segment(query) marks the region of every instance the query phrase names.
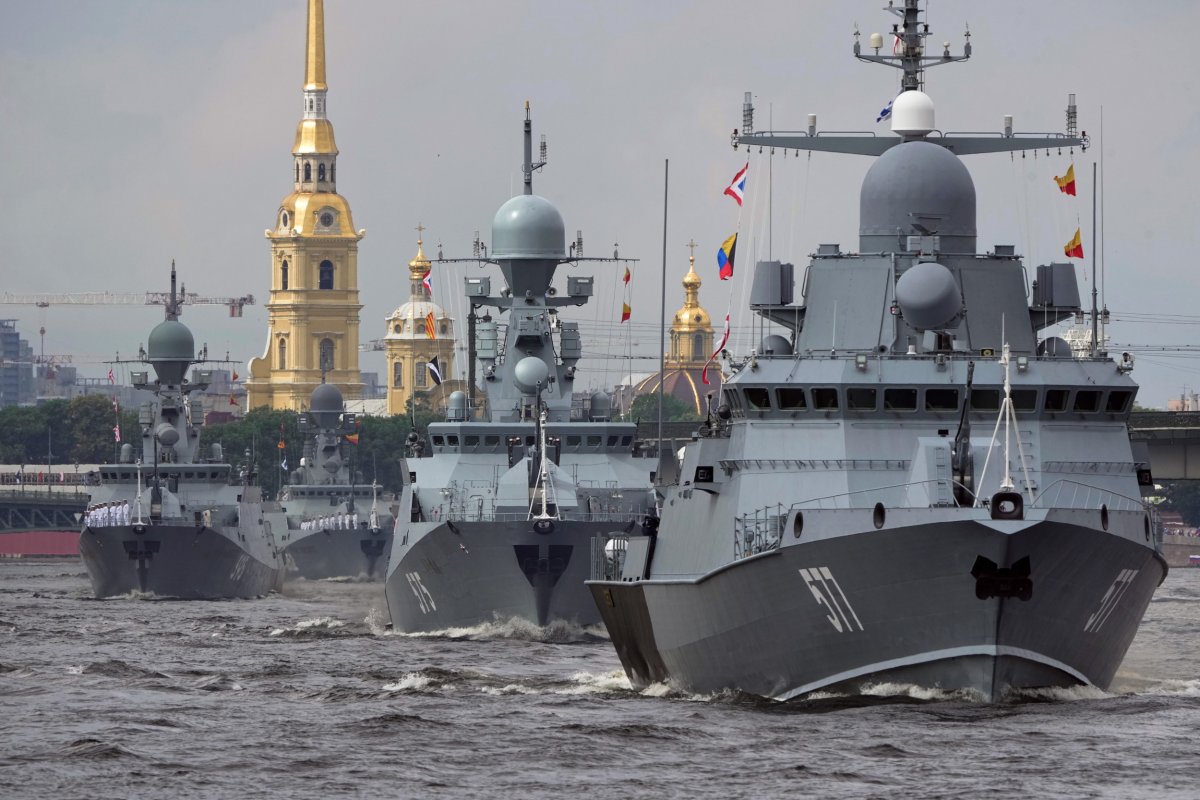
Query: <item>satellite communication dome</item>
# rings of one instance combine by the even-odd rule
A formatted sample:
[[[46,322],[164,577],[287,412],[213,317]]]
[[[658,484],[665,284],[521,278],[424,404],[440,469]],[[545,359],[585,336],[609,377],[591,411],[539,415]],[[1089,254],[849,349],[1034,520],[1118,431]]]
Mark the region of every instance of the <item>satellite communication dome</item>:
[[[518,362],[514,370],[514,384],[525,393],[535,393],[538,384],[545,386],[549,371],[547,365],[539,357],[527,356]]]
[[[601,391],[590,394],[590,419],[593,421],[604,421],[609,419],[611,415],[612,405],[611,397],[606,393]]]
[[[337,427],[339,415],[343,412],[343,397],[339,389],[331,384],[321,384],[314,389],[310,399],[310,410],[318,425],[323,428]]]
[[[962,303],[960,291],[955,278],[945,266],[935,262],[920,262],[904,272],[897,281],[895,289],[896,300],[906,321],[911,326],[920,330],[934,329],[946,325],[961,311]]]
[[[792,348],[790,343],[787,338],[777,334],[772,334],[763,338],[760,343],[760,353],[764,355],[773,355],[784,356],[792,354]]]
[[[447,402],[447,419],[450,421],[466,421],[468,418],[468,398],[465,392],[457,390],[450,393]]]
[[[1057,358],[1072,358],[1074,355],[1069,343],[1061,337],[1049,337],[1038,344],[1038,354],[1042,356]]]
[[[194,338],[187,326],[177,320],[169,319],[157,325],[150,333],[147,344],[147,355],[161,383],[171,385],[181,384],[187,369],[195,358]]]
[[[565,257],[565,227],[561,215],[552,203],[538,195],[518,195],[505,203],[496,213],[492,227],[492,246],[491,255],[496,258],[560,259]]]
[[[934,101],[926,94],[918,90],[911,90],[900,93],[892,102],[891,125],[893,132],[903,135],[925,135],[935,129]]]
[[[935,235],[940,237],[940,252],[974,252],[976,229],[976,195],[973,180],[965,165],[945,147],[925,141],[910,141],[888,148],[872,165],[864,178],[860,193],[860,251],[865,252],[895,252],[898,235]],[[966,237],[958,242],[952,237]]]

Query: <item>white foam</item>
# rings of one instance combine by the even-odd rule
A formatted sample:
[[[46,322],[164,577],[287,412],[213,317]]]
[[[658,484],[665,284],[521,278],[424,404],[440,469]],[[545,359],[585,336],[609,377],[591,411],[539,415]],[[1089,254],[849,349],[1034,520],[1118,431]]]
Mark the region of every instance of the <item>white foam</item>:
[[[632,685],[622,670],[613,670],[608,672],[601,673],[577,672],[571,675],[569,680],[572,685],[566,688],[558,690],[557,694],[573,696],[599,694],[608,694],[621,691],[632,691]]]
[[[1067,687],[1048,687],[1019,689],[1015,691],[1015,696],[1019,698],[1032,698],[1048,700],[1059,702],[1072,702],[1084,700],[1095,700],[1108,698],[1114,696],[1093,685],[1085,684]]]
[[[977,702],[983,699],[979,693],[970,689],[947,690],[939,687],[927,687],[914,684],[893,682],[881,682],[862,686],[859,694],[876,697],[908,697],[919,700],[946,701],[952,700]]]
[[[325,616],[306,620],[302,620],[291,627],[277,628],[272,630],[269,635],[272,636],[279,636],[289,632],[293,633],[311,629],[323,629],[330,630],[344,627],[347,623],[332,617]]]
[[[526,619],[518,617],[498,618],[472,626],[443,628],[439,630],[409,633],[393,631],[387,633],[414,638],[438,638],[480,640],[502,639],[546,643],[569,643],[588,640],[596,635],[594,628],[581,626],[576,623],[556,619],[546,626],[540,626]]]
[[[432,682],[430,678],[422,673],[417,672],[415,673],[407,673],[395,682],[383,685],[382,690],[388,692],[414,690],[419,690],[427,688]]]

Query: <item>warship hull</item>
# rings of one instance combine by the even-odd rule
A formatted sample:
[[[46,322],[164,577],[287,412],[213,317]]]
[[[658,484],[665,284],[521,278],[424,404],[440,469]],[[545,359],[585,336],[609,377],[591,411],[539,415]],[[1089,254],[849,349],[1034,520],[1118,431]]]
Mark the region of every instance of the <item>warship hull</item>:
[[[138,592],[166,598],[202,599],[252,598],[266,595],[277,586],[279,575],[278,562],[264,544],[262,553],[254,553],[239,542],[240,536],[237,530],[227,532],[208,527],[169,525],[85,527],[79,541],[79,552],[87,568],[96,598],[104,598]]]
[[[1106,690],[1124,657],[1154,591],[1166,574],[1166,564],[1140,534],[1140,524],[1124,537],[1082,524],[1059,520],[1034,523],[952,522],[848,534],[769,550],[692,580],[593,581],[588,584],[627,674],[636,688],[660,681],[698,694],[734,689],[784,701],[816,690],[856,691],[869,684],[895,681],[948,690],[967,690],[990,702],[1013,689],[1091,684]]]
[[[324,530],[312,532],[288,545],[284,550],[289,574],[311,580],[339,577],[363,577],[379,581],[386,573],[388,557],[392,547],[393,532],[389,530]]]
[[[407,632],[422,632],[477,625],[499,619],[520,618],[543,626],[557,619],[583,625],[599,624],[601,617],[584,583],[590,574],[590,550],[592,538],[613,531],[614,522],[553,521],[551,532],[538,534],[529,520],[508,522],[445,522],[429,525],[414,523],[407,531],[409,545],[401,541],[386,583],[385,594],[394,629]]]

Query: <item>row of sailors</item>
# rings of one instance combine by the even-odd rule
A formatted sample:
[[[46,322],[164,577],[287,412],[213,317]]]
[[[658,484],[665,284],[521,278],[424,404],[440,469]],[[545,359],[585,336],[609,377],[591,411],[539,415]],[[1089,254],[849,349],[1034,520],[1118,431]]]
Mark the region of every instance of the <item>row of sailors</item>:
[[[328,515],[312,519],[302,520],[300,526],[301,531],[340,530],[350,530],[358,528],[358,512]]]
[[[88,506],[85,514],[86,526],[91,527],[100,527],[130,525],[131,511],[129,501],[125,501],[112,501]]]

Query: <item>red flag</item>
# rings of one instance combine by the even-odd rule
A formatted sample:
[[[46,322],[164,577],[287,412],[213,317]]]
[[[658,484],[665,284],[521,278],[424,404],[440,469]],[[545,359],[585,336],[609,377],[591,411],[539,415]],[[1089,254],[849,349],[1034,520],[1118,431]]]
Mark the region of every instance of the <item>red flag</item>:
[[[120,426],[116,424],[113,428],[115,440],[118,444],[121,440]]]
[[[238,402],[235,396],[231,394],[229,400],[229,404],[232,405],[237,406]]]
[[[717,357],[725,347],[728,341],[730,334],[730,315],[727,313],[725,318],[723,335],[720,342],[704,366],[702,373],[702,383],[706,385],[710,384],[707,375],[708,367]]]
[[[232,374],[232,381],[236,381],[239,379],[239,375],[235,369]]]
[[[347,442],[357,445],[359,442],[359,435],[356,431],[356,433],[345,435],[344,438]]]
[[[426,316],[424,322],[425,334],[428,339],[435,339],[436,335],[434,314],[431,310]]]
[[[115,384],[115,379],[113,370],[110,366],[107,377],[110,384]]]
[[[631,279],[631,274],[630,270],[628,266],[626,266],[623,279],[623,284],[628,285]]]
[[[1071,164],[1063,177],[1055,176],[1054,178],[1061,192],[1074,196],[1076,195],[1075,177],[1074,173],[1073,164]]]
[[[746,181],[746,174],[748,170],[748,161],[747,164],[735,175],[730,184],[725,190],[724,194],[732,197],[740,207],[742,205]]]
[[[623,308],[620,322],[623,323],[629,320],[631,315],[631,306],[627,303],[623,303]]]
[[[1064,247],[1065,254],[1069,257],[1082,259],[1085,257],[1081,240],[1081,232],[1078,227],[1073,237]]]

